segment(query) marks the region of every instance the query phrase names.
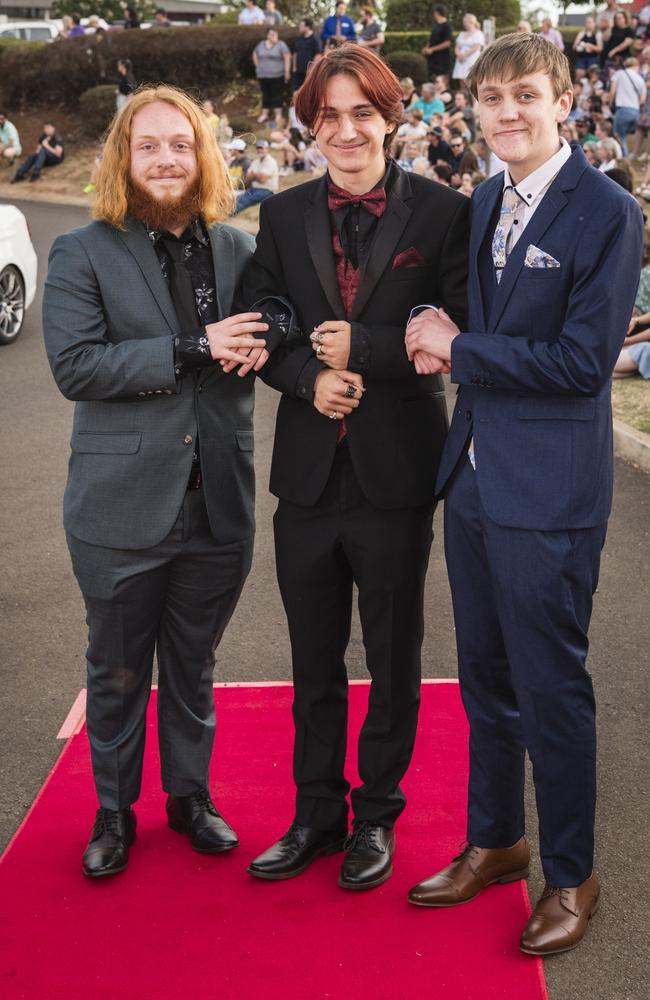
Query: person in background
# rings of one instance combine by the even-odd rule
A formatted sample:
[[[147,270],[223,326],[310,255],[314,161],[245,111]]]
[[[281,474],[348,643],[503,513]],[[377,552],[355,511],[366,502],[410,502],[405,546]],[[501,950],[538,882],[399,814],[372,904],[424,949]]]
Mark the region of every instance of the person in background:
[[[594,131],[594,124],[593,119],[588,116],[583,117],[575,122],[578,142],[583,146],[587,142],[596,142],[597,138]]]
[[[427,158],[432,166],[440,162],[449,163],[452,157],[452,152],[448,143],[444,137],[443,129],[439,126],[434,126],[427,134],[428,141]]]
[[[223,145],[224,155],[230,177],[237,192],[244,192],[246,184],[246,176],[252,161],[246,151],[246,143],[243,139],[235,138]]]
[[[528,20],[520,20],[517,25],[515,31],[518,33],[532,34],[532,26]]]
[[[400,80],[400,84],[402,91],[402,103],[405,110],[418,99],[418,94],[413,79],[410,77],[405,77]]]
[[[424,122],[429,125],[433,114],[443,114],[445,110],[445,105],[439,96],[437,96],[434,84],[430,83],[424,83],[421,89],[421,96],[416,98],[406,111],[412,112],[417,109],[422,111]]]
[[[68,38],[80,37],[85,35],[85,30],[81,23],[81,15],[78,13],[73,13],[71,16],[72,25],[67,34]]]
[[[542,24],[539,33],[540,37],[544,38],[556,47],[561,51],[564,51],[564,41],[561,34],[558,29],[554,27],[550,18],[547,17],[542,20]]]
[[[446,7],[440,3],[433,8],[433,24],[427,45],[422,49],[422,54],[426,57],[429,75],[432,81],[440,74],[449,74],[450,68],[450,57],[453,37],[451,26],[448,20]]]
[[[261,124],[270,119],[272,112],[277,126],[281,125],[284,96],[284,87],[291,77],[292,54],[285,42],[280,40],[276,29],[268,27],[265,39],[255,47],[252,57],[261,91],[262,112],[257,121]]]
[[[118,60],[117,67],[119,78],[116,93],[116,107],[118,112],[123,108],[138,86],[133,73],[131,60],[127,58]]]
[[[478,20],[473,14],[469,13],[463,17],[463,29],[457,37],[454,51],[456,57],[452,77],[456,80],[465,80],[471,68],[478,58],[485,45],[485,37],[480,28]]]
[[[231,142],[233,138],[233,128],[230,126],[228,114],[223,111],[220,116],[220,120],[218,134],[218,141],[221,146]]]
[[[139,29],[141,26],[141,21],[135,8],[131,7],[125,7],[125,14],[124,29]]]
[[[344,41],[357,41],[354,22],[350,16],[346,14],[347,6],[343,0],[339,0],[335,7],[335,13],[325,19],[321,35],[321,39],[324,48],[331,40],[335,40],[339,44]]]
[[[623,157],[628,158],[627,134],[635,130],[639,119],[641,106],[645,104],[648,94],[645,81],[638,71],[638,61],[632,57],[625,60],[624,67],[615,71],[610,81],[610,98],[615,103],[614,124],[614,133],[620,142]]]
[[[634,41],[634,34],[629,25],[629,17],[626,11],[615,10],[613,24],[608,37],[604,37],[603,49],[601,55],[601,61],[604,66],[610,65],[615,68],[620,68],[625,60],[630,54],[630,50]]]
[[[602,32],[597,30],[594,15],[587,15],[585,19],[584,28],[577,34],[573,44],[573,49],[576,55],[575,64],[575,79],[579,81],[586,76],[589,69],[599,57],[603,49],[603,41]]]
[[[459,90],[454,95],[453,106],[448,113],[447,124],[450,130],[459,129],[465,136],[470,143],[474,140],[476,131],[476,122],[474,112],[468,101],[466,92]]]
[[[362,27],[358,37],[358,41],[361,45],[372,49],[376,54],[380,54],[381,48],[385,40],[384,32],[376,19],[375,14],[371,7],[361,7],[361,21]]]
[[[294,43],[294,51],[292,59],[292,88],[295,92],[304,82],[308,68],[320,55],[322,50],[320,41],[313,31],[313,21],[308,18],[302,18],[299,23],[299,33]]]
[[[219,116],[216,114],[213,101],[207,98],[202,101],[201,106],[205,114],[210,128],[217,138],[219,137],[220,120]]]
[[[154,19],[151,26],[158,28],[171,28],[172,24],[167,15],[165,9],[161,8],[157,8],[155,12]]]
[[[9,120],[4,112],[0,112],[0,154],[3,163],[13,164],[16,157],[21,155],[22,149],[18,131],[15,125]]]
[[[283,24],[283,16],[276,8],[275,0],[266,0],[264,14],[264,23],[270,26],[278,28]]]
[[[64,149],[62,140],[57,133],[54,124],[46,122],[43,127],[43,131],[39,137],[35,152],[25,159],[16,172],[10,183],[25,181],[27,174],[31,171],[30,181],[35,182],[39,180],[43,168],[60,165],[64,157]]]
[[[433,165],[432,172],[432,177],[433,181],[448,187],[452,187],[453,170],[447,163],[438,162]]]
[[[245,26],[250,26],[265,24],[265,17],[264,13],[254,0],[245,0],[244,6],[238,16],[238,24]]]
[[[279,168],[276,160],[270,152],[268,140],[258,139],[256,145],[256,155],[247,171],[245,179],[247,186],[246,190],[237,194],[236,205],[234,215],[253,205],[258,204],[270,197],[278,191],[279,185]]]

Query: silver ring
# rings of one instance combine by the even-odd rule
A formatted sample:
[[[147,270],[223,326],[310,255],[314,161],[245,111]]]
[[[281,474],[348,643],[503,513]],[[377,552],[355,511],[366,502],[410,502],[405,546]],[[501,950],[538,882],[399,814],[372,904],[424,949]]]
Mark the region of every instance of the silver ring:
[[[355,396],[356,390],[356,386],[353,384],[348,384],[348,385],[345,391],[345,397],[351,398]]]
[[[335,420],[339,419],[338,418],[338,415],[336,411],[333,411],[330,415],[330,419]]]
[[[319,342],[316,348],[316,358],[320,358],[321,355],[323,350],[322,346]]]
[[[316,339],[318,344],[322,344],[323,332],[319,330],[316,334]]]

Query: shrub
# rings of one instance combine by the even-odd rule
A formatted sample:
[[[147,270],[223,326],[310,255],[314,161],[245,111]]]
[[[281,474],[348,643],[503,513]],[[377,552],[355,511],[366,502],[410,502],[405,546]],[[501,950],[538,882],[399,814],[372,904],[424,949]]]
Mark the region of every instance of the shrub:
[[[100,85],[91,88],[82,93],[79,103],[80,111],[80,122],[83,133],[94,138],[103,134],[112,120],[116,110],[116,89],[114,85]]]
[[[206,93],[217,95],[235,80],[254,76],[251,52],[265,34],[264,27],[201,26],[162,30],[109,32],[103,44],[107,69],[117,82],[116,62],[122,57],[131,59],[136,80],[140,83],[170,83],[200,96]],[[91,39],[80,37],[40,46],[9,46],[0,58],[0,96],[7,106],[32,106],[52,103],[74,108],[78,106],[80,95],[99,83]],[[297,34],[294,28],[280,31],[283,39],[289,43]]]
[[[429,79],[428,69],[426,60],[423,56],[412,51],[404,50],[396,50],[387,57],[387,61],[390,67],[398,78],[411,77],[417,87]]]
[[[472,12],[480,22],[487,17],[495,17],[497,26],[517,24],[521,16],[519,0],[474,0],[470,3],[458,0],[443,0],[448,12],[448,18],[455,33],[462,30],[462,20],[465,13]],[[386,17],[388,30],[403,31],[418,29],[431,29],[433,18],[432,12],[436,0],[389,0]]]
[[[430,31],[413,31],[411,32],[385,32],[385,43],[382,49],[382,53],[388,62],[392,61],[393,54],[414,53],[421,55],[422,48],[427,45]]]

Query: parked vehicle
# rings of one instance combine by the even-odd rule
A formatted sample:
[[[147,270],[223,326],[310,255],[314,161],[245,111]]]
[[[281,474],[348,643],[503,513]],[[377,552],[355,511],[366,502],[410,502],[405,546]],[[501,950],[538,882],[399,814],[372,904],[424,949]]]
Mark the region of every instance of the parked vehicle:
[[[0,22],[0,38],[12,38],[30,41],[50,42],[56,39],[62,27],[62,21],[34,20],[16,20]]]
[[[10,344],[17,338],[23,326],[25,311],[31,304],[35,296],[37,277],[37,259],[26,218],[21,211],[12,205],[0,204],[0,345]]]

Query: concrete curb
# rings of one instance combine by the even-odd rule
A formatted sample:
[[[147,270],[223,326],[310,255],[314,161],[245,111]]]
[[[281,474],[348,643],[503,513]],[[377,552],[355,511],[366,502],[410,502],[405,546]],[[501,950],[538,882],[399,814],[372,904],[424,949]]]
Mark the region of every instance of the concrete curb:
[[[614,451],[617,456],[637,466],[646,472],[650,473],[650,436],[614,418],[613,424],[614,432]]]

